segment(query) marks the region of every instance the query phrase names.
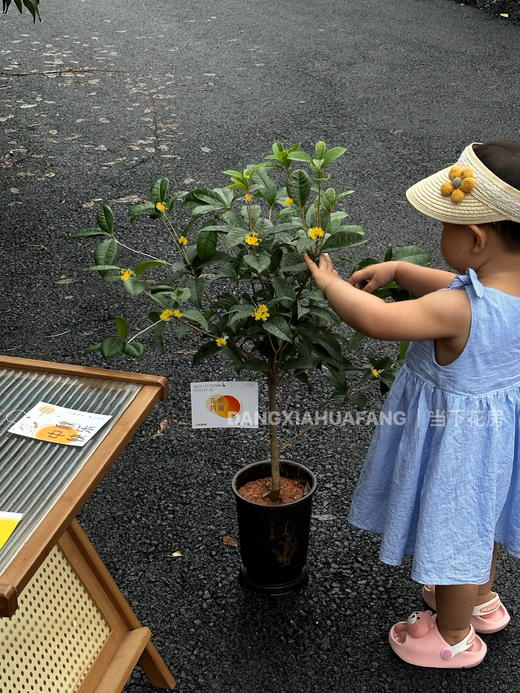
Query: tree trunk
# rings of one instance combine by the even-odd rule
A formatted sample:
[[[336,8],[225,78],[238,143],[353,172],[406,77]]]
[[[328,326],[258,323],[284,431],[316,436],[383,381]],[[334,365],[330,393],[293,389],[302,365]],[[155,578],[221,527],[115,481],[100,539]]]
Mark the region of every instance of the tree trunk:
[[[276,395],[278,376],[276,366],[268,371],[268,398],[269,420],[269,432],[271,460],[271,472],[272,482],[271,491],[268,497],[273,501],[278,501],[280,494],[280,452],[278,438],[278,415],[276,401]]]

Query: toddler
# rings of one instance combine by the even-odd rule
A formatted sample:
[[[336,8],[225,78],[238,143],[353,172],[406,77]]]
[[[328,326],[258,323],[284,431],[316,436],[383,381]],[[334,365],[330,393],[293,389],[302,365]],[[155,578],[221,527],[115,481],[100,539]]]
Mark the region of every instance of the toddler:
[[[505,139],[467,145],[456,163],[416,183],[406,192],[409,202],[423,214],[442,222],[441,251],[447,263],[456,273],[395,261],[374,264],[353,273],[347,282],[341,279],[327,254],[321,254],[318,267],[306,253],[304,259],[318,288],[323,290],[332,308],[348,324],[370,337],[387,340],[413,340],[383,407],[382,423],[376,429],[352,500],[349,521],[356,526],[382,535],[380,559],[387,564],[400,565],[405,554],[413,555],[411,578],[423,584],[422,598],[433,611],[413,612],[407,620],[394,624],[389,633],[390,647],[404,660],[417,666],[455,668],[478,666],[488,649],[479,634],[493,633],[506,627],[511,617],[492,587],[499,544],[512,556],[520,556],[520,144]],[[418,298],[402,302],[386,302],[370,293],[393,280]],[[391,416],[397,411],[406,413],[405,418]]]

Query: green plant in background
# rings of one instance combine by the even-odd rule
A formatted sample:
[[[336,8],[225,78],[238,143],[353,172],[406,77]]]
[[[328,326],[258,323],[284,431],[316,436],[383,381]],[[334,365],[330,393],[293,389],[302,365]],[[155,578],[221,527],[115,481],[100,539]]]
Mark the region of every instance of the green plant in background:
[[[380,261],[370,256],[357,262],[339,253],[367,242],[362,227],[345,224],[347,213],[339,207],[353,191],[339,192],[325,185],[330,178],[329,166],[347,151],[342,147],[327,148],[324,141],[317,142],[313,154],[303,151],[298,143],[286,149],[280,141],[273,144],[271,153],[261,162],[239,170],[224,171],[231,181],[226,187],[200,188],[189,191],[171,190],[167,177],[153,183],[148,201],[129,208],[130,223],[145,215],[160,222],[171,240],[171,257],[161,258],[152,253],[154,241],[148,234],[148,249],[131,248],[116,236],[112,211],[106,204],[97,212],[97,227],[79,230],[73,237],[103,236],[95,251],[95,264],[89,268],[107,282],[119,282],[130,297],[145,296],[156,308],[148,314],[149,324],[129,337],[130,325],[122,315],[115,318],[116,334],[86,348],[86,353],[98,351],[106,358],[120,353],[140,358],[147,347],[141,339],[150,334],[152,343],[164,350],[164,333],[173,325],[176,338],[195,330],[202,342],[193,359],[193,366],[210,357],[225,354],[238,372],[251,371],[263,374],[267,378],[272,485],[271,500],[278,500],[280,451],[289,444],[278,441],[277,396],[280,383],[295,377],[311,388],[308,372],[317,368],[327,376],[332,389],[331,400],[362,407],[366,399],[362,392],[364,379],[378,380],[382,392],[388,391],[408,345],[402,342],[395,357],[372,356],[352,361],[365,337],[358,332],[347,338],[337,327],[344,324],[328,306],[323,292],[310,285],[310,275],[301,254],[305,251],[315,260],[322,251],[352,265],[352,271]],[[416,245],[397,249],[389,248],[384,259],[429,264],[430,256]],[[376,296],[401,300],[412,297],[393,282],[375,291]],[[121,247],[140,256],[136,265],[115,263]]]
[[[21,14],[24,6],[31,14],[35,23],[37,17],[41,20],[39,13],[39,0],[14,0],[14,3]],[[3,13],[7,12],[11,4],[11,0],[2,0],[3,8]]]

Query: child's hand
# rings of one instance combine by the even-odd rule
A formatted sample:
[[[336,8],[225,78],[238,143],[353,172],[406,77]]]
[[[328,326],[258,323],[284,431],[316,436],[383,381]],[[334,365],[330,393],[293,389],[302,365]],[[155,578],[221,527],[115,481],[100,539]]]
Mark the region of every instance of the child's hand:
[[[371,293],[380,287],[394,280],[397,267],[397,261],[389,261],[370,265],[353,273],[347,281],[355,287],[363,290],[366,292]],[[364,282],[369,282],[364,286],[360,286]]]
[[[333,279],[337,278],[341,278],[338,272],[334,269],[333,264],[328,253],[320,253],[319,260],[319,267],[304,251],[303,256],[305,261],[314,281],[319,289],[323,291],[328,283]]]

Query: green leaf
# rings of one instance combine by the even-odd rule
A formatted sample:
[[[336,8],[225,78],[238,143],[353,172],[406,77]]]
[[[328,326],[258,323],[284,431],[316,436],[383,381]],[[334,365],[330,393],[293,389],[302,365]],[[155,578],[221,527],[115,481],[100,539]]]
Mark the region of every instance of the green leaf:
[[[232,315],[227,323],[230,327],[234,325],[234,323],[241,319],[251,317],[255,310],[255,308],[253,305],[245,304],[240,304],[232,307],[229,311]]]
[[[358,331],[357,330],[353,337],[349,340],[348,345],[350,349],[357,349],[362,342],[367,338],[364,334]]]
[[[194,355],[192,361],[192,367],[196,365],[205,359],[221,350],[217,345],[215,340],[210,341],[212,342],[207,342],[202,345]]]
[[[105,272],[109,270],[119,270],[121,269],[117,266],[113,265],[95,265],[87,268],[85,269],[89,270],[101,272]]]
[[[309,306],[311,314],[323,320],[328,323],[339,324],[340,320],[336,313],[324,307],[317,306],[313,304]]]
[[[301,272],[308,271],[306,263],[301,259],[301,256],[295,253],[287,253],[283,258],[280,265],[280,271],[287,273],[297,273]]]
[[[190,299],[191,295],[191,289],[184,287],[179,287],[171,292],[172,299],[179,304],[181,304],[186,301]]]
[[[201,325],[205,329],[209,331],[209,326],[207,321],[200,311],[193,309],[189,309],[191,310],[183,311],[183,317],[187,318]]]
[[[134,277],[130,277],[127,281],[123,281],[123,285],[126,292],[131,296],[136,296],[140,294],[147,288],[147,284],[144,282],[139,280]]]
[[[294,200],[299,207],[303,207],[307,201],[311,188],[311,183],[308,174],[303,169],[297,169],[291,172],[287,185],[287,190],[290,198]]]
[[[420,265],[429,265],[431,262],[431,255],[429,252],[418,246],[413,245],[399,248],[393,251],[391,258],[393,260],[400,260],[409,262]]]
[[[74,238],[94,236],[103,235],[107,235],[105,232],[96,227],[94,228],[84,228],[73,234],[68,235],[70,238]]]
[[[165,265],[167,262],[160,260],[150,260],[152,261],[147,261],[137,264],[134,269],[136,275],[139,276],[143,272],[148,269],[152,267]]]
[[[280,315],[274,315],[262,324],[262,328],[268,332],[281,339],[290,342],[292,341],[292,337],[289,325],[285,319]]]
[[[323,141],[318,141],[315,146],[315,155],[316,159],[323,159],[325,154],[327,150],[326,143]]]
[[[235,246],[244,241],[247,232],[244,228],[230,227],[225,236],[225,246],[228,248]]]
[[[297,309],[297,316],[299,321],[304,315],[305,315],[310,312],[310,308],[306,306],[303,306],[298,300]]]
[[[100,346],[100,350],[103,356],[106,358],[122,352],[124,344],[119,338],[109,337],[102,341]]]
[[[400,347],[398,356],[398,360],[402,360],[405,358],[410,342],[408,341],[401,341],[400,343]]]
[[[94,344],[90,345],[84,350],[83,355],[87,355],[96,351],[100,350],[101,344],[103,343],[99,342]]]
[[[168,192],[169,184],[169,179],[167,178],[157,179],[150,189],[150,198],[154,204],[159,202],[163,202],[166,198]]]
[[[343,147],[334,147],[327,151],[323,159],[324,165],[327,165],[344,154],[347,150]]]
[[[264,168],[261,168],[256,171],[252,181],[259,181],[260,186],[257,190],[257,194],[265,199],[269,206],[272,207],[276,201],[277,193],[276,184]]]
[[[164,352],[165,350],[164,334],[166,327],[166,321],[160,321],[152,330],[152,343]],[[183,327],[185,325],[180,325]]]
[[[129,219],[131,223],[134,223],[137,218],[142,215],[149,215],[156,214],[159,216],[155,207],[153,203],[148,202],[134,205],[128,209],[128,213]]]
[[[227,355],[230,359],[235,367],[235,368],[240,369],[242,368],[243,364],[242,360],[240,356],[240,352],[238,350],[235,346],[228,342],[228,343],[221,347],[219,347],[223,353]]]
[[[390,261],[392,259],[393,249],[391,244],[387,249],[387,250],[384,257],[384,262]]]
[[[116,316],[115,321],[116,328],[119,335],[120,339],[124,341],[128,334],[128,330],[129,326],[127,321],[121,316]]]
[[[110,237],[100,242],[95,250],[94,256],[96,265],[113,265],[117,255],[117,243],[114,238]]]
[[[134,357],[142,357],[144,353],[145,349],[145,345],[144,344],[132,341],[133,342],[128,342],[124,344],[123,351],[124,354]]]
[[[327,238],[321,247],[321,253],[329,250],[347,247],[361,242],[365,240],[365,235],[363,230],[361,227],[354,226],[342,227]]]
[[[260,273],[269,268],[271,260],[269,254],[265,253],[261,253],[257,255],[252,254],[248,254],[244,256],[244,262],[254,269],[259,273]]]
[[[202,307],[202,301],[204,293],[205,283],[204,277],[199,277],[195,278],[190,278],[186,280],[187,287],[189,288],[192,300],[199,308]]]
[[[102,209],[97,212],[97,222],[100,229],[107,233],[112,234],[113,230],[113,216],[111,208],[107,205],[103,205]]]
[[[206,228],[203,228],[199,233],[197,239],[197,254],[199,258],[205,261],[210,260],[214,255],[216,251],[218,236],[218,231]]]
[[[311,156],[305,152],[301,151],[295,151],[287,154],[287,158],[291,160],[309,162],[311,161]]]
[[[296,294],[293,285],[288,281],[284,279],[277,277],[272,277],[271,281],[276,295],[281,298],[288,298],[292,300],[296,300]]]
[[[263,372],[267,371],[269,366],[267,362],[261,359],[253,358],[251,359],[245,359],[242,363],[242,368],[245,370],[249,370]]]

